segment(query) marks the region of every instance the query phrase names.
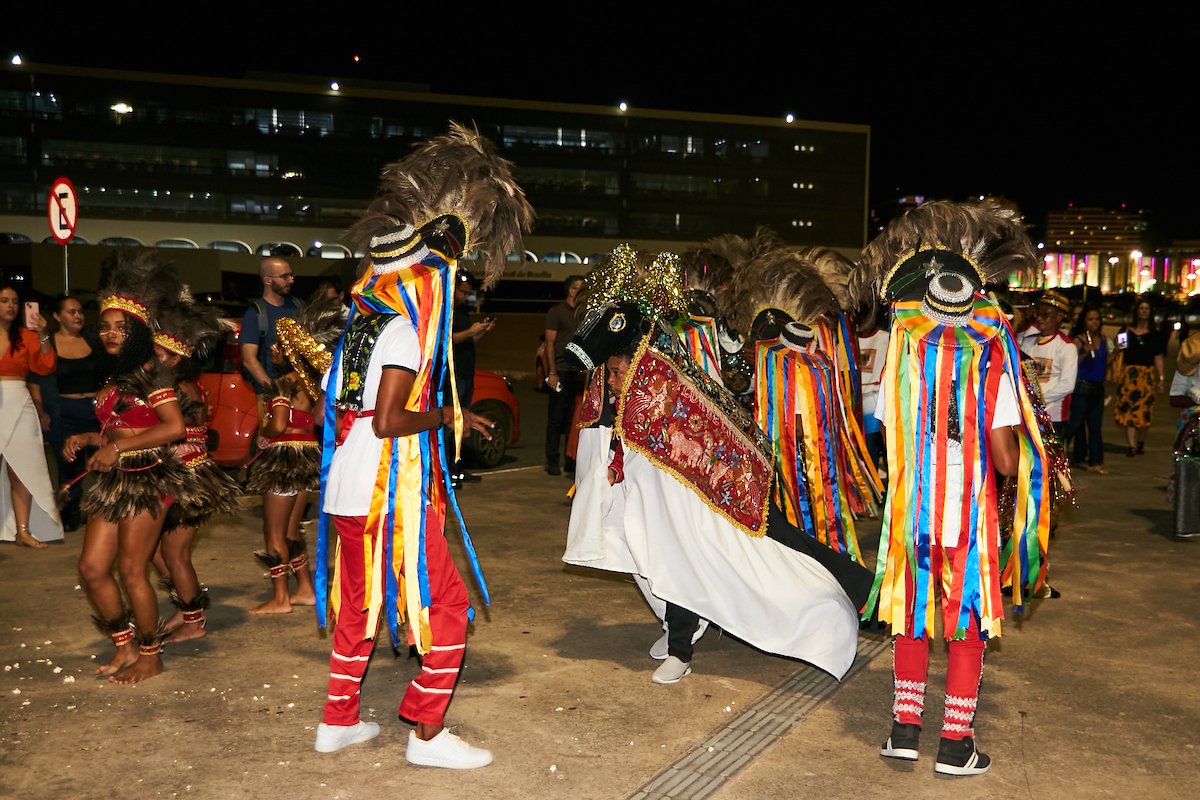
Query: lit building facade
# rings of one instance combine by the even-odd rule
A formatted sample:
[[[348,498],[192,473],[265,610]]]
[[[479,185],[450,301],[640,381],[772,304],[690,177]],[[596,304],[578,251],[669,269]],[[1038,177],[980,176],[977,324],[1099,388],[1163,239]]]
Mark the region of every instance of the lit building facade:
[[[721,233],[751,234],[757,225],[768,225],[790,243],[826,245],[855,253],[865,244],[870,130],[860,125],[439,95],[392,85],[332,86],[296,76],[233,79],[135,73],[29,64],[0,68],[0,231],[23,232],[36,242],[44,238],[46,193],[55,177],[68,176],[80,193],[80,235],[93,244],[107,237],[129,237],[149,245],[162,241],[221,247],[263,243],[293,236],[301,250],[311,250],[314,242],[335,243],[374,193],[381,166],[408,153],[415,142],[446,132],[448,119],[475,125],[510,160],[538,215],[526,260],[577,263],[627,240],[648,248],[682,248]]]

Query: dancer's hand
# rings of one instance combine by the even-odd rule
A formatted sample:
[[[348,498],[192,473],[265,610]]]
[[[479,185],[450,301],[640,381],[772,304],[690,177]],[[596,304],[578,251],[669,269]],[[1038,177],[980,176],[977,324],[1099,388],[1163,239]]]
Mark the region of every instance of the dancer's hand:
[[[89,460],[87,467],[90,470],[97,472],[110,472],[119,460],[119,451],[115,443],[111,443],[106,446],[98,449]]]
[[[465,429],[478,431],[486,440],[492,440],[491,430],[495,428],[495,423],[483,416],[474,413],[463,408],[462,412]]]

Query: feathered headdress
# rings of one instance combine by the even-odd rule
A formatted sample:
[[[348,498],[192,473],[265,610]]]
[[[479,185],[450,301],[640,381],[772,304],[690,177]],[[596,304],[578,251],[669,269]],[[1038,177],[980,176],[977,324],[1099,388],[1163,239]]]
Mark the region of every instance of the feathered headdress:
[[[444,253],[449,258],[456,259],[469,249],[483,254],[485,268],[484,289],[492,287],[502,274],[508,252],[523,251],[523,233],[528,232],[535,214],[511,174],[511,163],[495,154],[494,145],[476,131],[451,121],[449,134],[422,142],[411,155],[384,168],[377,197],[371,202],[365,214],[350,230],[350,238],[364,251],[389,231],[407,228],[418,229],[434,218],[447,215],[459,218],[465,226],[467,235],[463,241],[456,241],[458,252]]]
[[[734,274],[730,289],[732,313],[728,322],[740,333],[756,338],[775,338],[784,324],[793,320],[814,326],[821,321],[836,321],[839,307],[833,293],[825,283],[818,268],[798,251],[790,248],[775,248],[758,255]],[[768,314],[774,324],[764,323]]]
[[[855,265],[850,259],[830,247],[814,246],[794,249],[797,255],[815,267],[824,282],[833,294],[841,310],[849,311],[853,308],[848,288],[849,279]]]
[[[169,282],[153,279],[154,274],[164,266],[159,262],[157,252],[153,250],[139,250],[135,252],[119,250],[102,263],[100,282],[101,289],[99,293],[101,312],[115,308],[140,321],[152,329],[156,327],[156,312],[170,290]]]
[[[1030,273],[1035,269],[1037,261],[1030,242],[1013,210],[996,203],[966,204],[936,200],[916,207],[890,223],[885,231],[867,245],[849,282],[850,301],[856,306],[873,303],[877,297],[886,302],[921,298],[929,280],[940,269],[951,269],[965,276],[977,289],[988,283],[1006,278],[1012,272]],[[932,267],[931,261],[941,259],[937,267]]]
[[[759,226],[752,237],[747,238],[732,234],[724,234],[705,241],[693,257],[696,262],[713,264],[724,272],[724,280],[722,290],[715,294],[718,314],[728,321],[734,310],[734,301],[732,287],[734,276],[742,272],[751,261],[765,252],[782,246],[782,240],[770,229],[764,226]]]
[[[153,337],[154,343],[173,353],[185,358],[207,354],[221,334],[221,312],[214,307],[198,304],[187,286],[179,278],[172,265],[162,265],[150,274],[149,281],[162,287],[163,297],[156,315],[158,329]]]

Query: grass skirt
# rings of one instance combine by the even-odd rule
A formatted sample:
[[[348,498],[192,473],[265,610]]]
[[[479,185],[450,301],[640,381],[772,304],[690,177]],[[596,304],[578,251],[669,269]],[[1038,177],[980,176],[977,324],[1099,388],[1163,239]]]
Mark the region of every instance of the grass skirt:
[[[169,446],[131,454],[120,459],[118,467],[107,473],[97,473],[95,481],[83,496],[81,511],[87,516],[97,515],[113,523],[147,510],[156,515],[161,513],[164,502],[181,494],[192,476]]]
[[[301,491],[315,491],[319,490],[320,448],[316,441],[290,441],[272,443],[259,455],[251,466],[245,492],[252,495],[271,493],[288,495]]]
[[[197,465],[184,468],[190,473],[183,490],[168,512],[164,527],[164,534],[181,527],[198,527],[214,516],[236,514],[240,512],[241,487],[206,455]]]

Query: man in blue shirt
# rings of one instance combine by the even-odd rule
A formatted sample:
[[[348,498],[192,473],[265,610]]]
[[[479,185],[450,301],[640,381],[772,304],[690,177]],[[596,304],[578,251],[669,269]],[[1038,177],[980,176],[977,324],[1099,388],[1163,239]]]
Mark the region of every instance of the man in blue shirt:
[[[239,339],[244,371],[255,384],[255,389],[259,391],[271,380],[276,377],[275,366],[270,357],[271,345],[276,341],[275,324],[280,317],[294,317],[302,305],[291,294],[294,277],[292,270],[284,259],[277,257],[269,257],[260,262],[259,271],[263,286],[263,296],[252,304],[243,315]]]

